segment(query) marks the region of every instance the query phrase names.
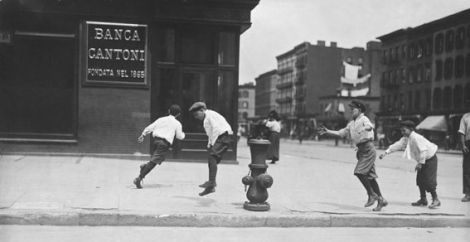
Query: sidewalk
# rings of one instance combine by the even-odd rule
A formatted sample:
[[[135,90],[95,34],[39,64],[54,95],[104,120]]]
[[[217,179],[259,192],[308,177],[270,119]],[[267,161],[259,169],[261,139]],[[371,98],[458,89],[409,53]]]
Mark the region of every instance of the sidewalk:
[[[248,174],[250,158],[246,140],[239,140],[239,165],[223,164],[219,166],[217,192],[204,197],[197,196],[201,190],[197,185],[207,180],[207,165],[202,163],[165,162],[149,174],[144,181],[144,189],[135,189],[132,180],[137,174],[139,165],[145,161],[81,156],[38,156],[4,155],[0,157],[0,224],[83,225],[191,226],[198,227],[214,226],[223,227],[257,227],[261,226],[280,227],[306,226],[329,227],[470,227],[470,203],[461,203],[461,182],[458,164],[460,158],[443,156],[440,165],[438,193],[443,204],[440,209],[416,208],[408,204],[418,198],[414,181],[415,175],[404,160],[393,163],[378,163],[379,183],[383,193],[390,204],[381,212],[372,212],[370,208],[362,207],[366,200],[365,192],[352,173],[355,161],[350,161],[354,154],[352,149],[315,144],[298,145],[287,142],[281,143],[281,161],[275,165],[270,165],[268,172],[274,179],[274,184],[268,191],[271,210],[267,212],[251,212],[243,209],[243,203],[247,200],[241,178]]]

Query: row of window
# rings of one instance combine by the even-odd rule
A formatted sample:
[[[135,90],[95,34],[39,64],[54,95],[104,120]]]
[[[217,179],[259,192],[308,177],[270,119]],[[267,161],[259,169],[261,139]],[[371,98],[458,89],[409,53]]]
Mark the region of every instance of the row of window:
[[[381,110],[388,112],[397,111],[401,112],[430,110],[432,105],[432,110],[449,109],[453,109],[451,108],[459,109],[470,105],[470,84],[466,84],[465,87],[457,85],[453,88],[449,86],[442,89],[438,87],[434,89],[431,97],[431,90],[427,89],[423,91],[419,90],[411,91],[404,93],[382,96],[381,101]],[[424,100],[424,106],[422,105]]]
[[[291,57],[283,59],[278,62],[278,70],[280,70],[284,69],[288,67],[293,67],[294,65],[295,60],[294,57]]]
[[[431,63],[425,63],[423,64],[419,64],[415,66],[411,66],[407,68],[400,68],[393,70],[387,71],[382,73],[382,79],[381,86],[386,87],[391,84],[394,85],[401,83],[419,83],[423,81],[427,82],[431,81]],[[435,60],[435,81],[439,81],[443,79],[448,80],[454,78],[461,78],[465,76],[470,77],[470,53],[468,53],[466,57],[459,55],[455,58],[449,57],[444,60]]]
[[[400,59],[404,59],[408,58],[409,60],[418,59],[424,57],[431,56],[433,52],[433,37],[428,37],[423,39],[413,42],[407,45],[406,44],[389,48],[383,51],[383,56],[382,58],[384,63],[390,63],[396,61]],[[435,36],[434,43],[434,54],[440,54],[444,52],[444,51],[449,52],[453,51],[454,49],[459,50],[463,49],[466,45],[470,49],[470,25],[465,28],[464,26],[459,27],[456,29],[450,29],[444,32],[439,33]]]
[[[452,77],[458,78],[462,78],[465,74],[468,78],[470,75],[470,53],[468,53],[465,59],[463,55],[458,55],[455,59],[451,57],[446,58],[445,61],[440,60],[436,60],[435,65],[436,74],[435,76],[435,80],[438,81],[442,80],[442,78],[446,79],[446,80],[454,78]]]

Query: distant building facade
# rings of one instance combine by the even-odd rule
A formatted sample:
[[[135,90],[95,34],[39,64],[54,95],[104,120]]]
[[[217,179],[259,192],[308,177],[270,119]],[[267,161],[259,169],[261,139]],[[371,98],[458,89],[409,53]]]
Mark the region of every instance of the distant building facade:
[[[356,96],[379,97],[380,93],[379,82],[381,73],[379,64],[380,42],[368,42],[367,49],[356,47],[349,49],[338,47],[336,42],[331,42],[328,47],[324,41],[317,41],[316,45],[305,42],[298,45],[289,51],[277,56],[279,81],[277,85],[278,95],[277,101],[280,113],[284,121],[284,128],[295,134],[296,130],[303,130],[307,125],[312,131],[318,120],[327,119],[333,119],[325,111],[328,103],[324,102],[333,96],[340,96],[349,97]],[[361,78],[365,81],[359,85],[353,84],[347,85],[343,82],[345,73],[345,65],[354,65],[358,69],[355,79]],[[366,91],[359,95],[353,95],[358,90]],[[344,119],[343,115],[332,117],[335,119]],[[329,98],[320,100],[325,96]],[[333,103],[339,103],[336,99]]]
[[[401,29],[379,37],[383,44],[382,56],[383,70],[381,84],[382,93],[379,120],[390,140],[398,139],[399,135],[394,126],[398,120],[411,119],[418,123],[426,120],[421,127],[424,131],[425,135],[433,141],[443,145],[455,146],[458,138],[456,133],[458,129],[458,122],[462,114],[470,110],[470,9],[463,11],[413,28]]]
[[[276,102],[277,94],[277,89],[276,87],[279,77],[276,70],[272,70],[258,76],[255,80],[256,81],[255,102],[255,117],[266,117],[270,110],[275,110],[279,112],[279,108]]]
[[[239,127],[243,130],[241,131],[246,130],[249,119],[252,119],[255,115],[255,94],[256,92],[254,83],[246,83],[248,84],[241,85],[239,86],[238,105],[238,121]]]

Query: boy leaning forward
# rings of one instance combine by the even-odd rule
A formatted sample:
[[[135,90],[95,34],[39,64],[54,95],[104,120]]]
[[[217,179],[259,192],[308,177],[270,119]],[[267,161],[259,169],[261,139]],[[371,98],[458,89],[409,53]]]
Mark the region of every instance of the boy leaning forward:
[[[208,150],[208,156],[209,180],[198,186],[205,189],[198,195],[203,196],[215,192],[216,183],[217,167],[221,160],[223,155],[228,149],[232,141],[233,132],[230,125],[222,115],[212,110],[207,109],[206,104],[202,102],[196,102],[191,106],[189,110],[196,119],[203,121],[203,126],[208,137],[208,142],[207,146]]]

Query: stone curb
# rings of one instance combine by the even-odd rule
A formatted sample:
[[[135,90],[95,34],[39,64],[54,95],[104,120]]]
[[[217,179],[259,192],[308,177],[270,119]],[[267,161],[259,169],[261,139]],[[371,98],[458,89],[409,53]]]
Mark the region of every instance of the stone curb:
[[[86,211],[74,212],[60,212],[54,211],[50,212],[40,211],[0,211],[0,225],[42,225],[65,226],[155,226],[170,227],[174,226],[183,227],[414,227],[418,228],[437,227],[470,227],[470,218],[463,216],[419,216],[383,215],[364,216],[358,215],[325,215],[307,216],[303,215],[281,216],[243,215],[211,214],[173,214],[167,215],[133,214],[105,212],[90,212]]]

